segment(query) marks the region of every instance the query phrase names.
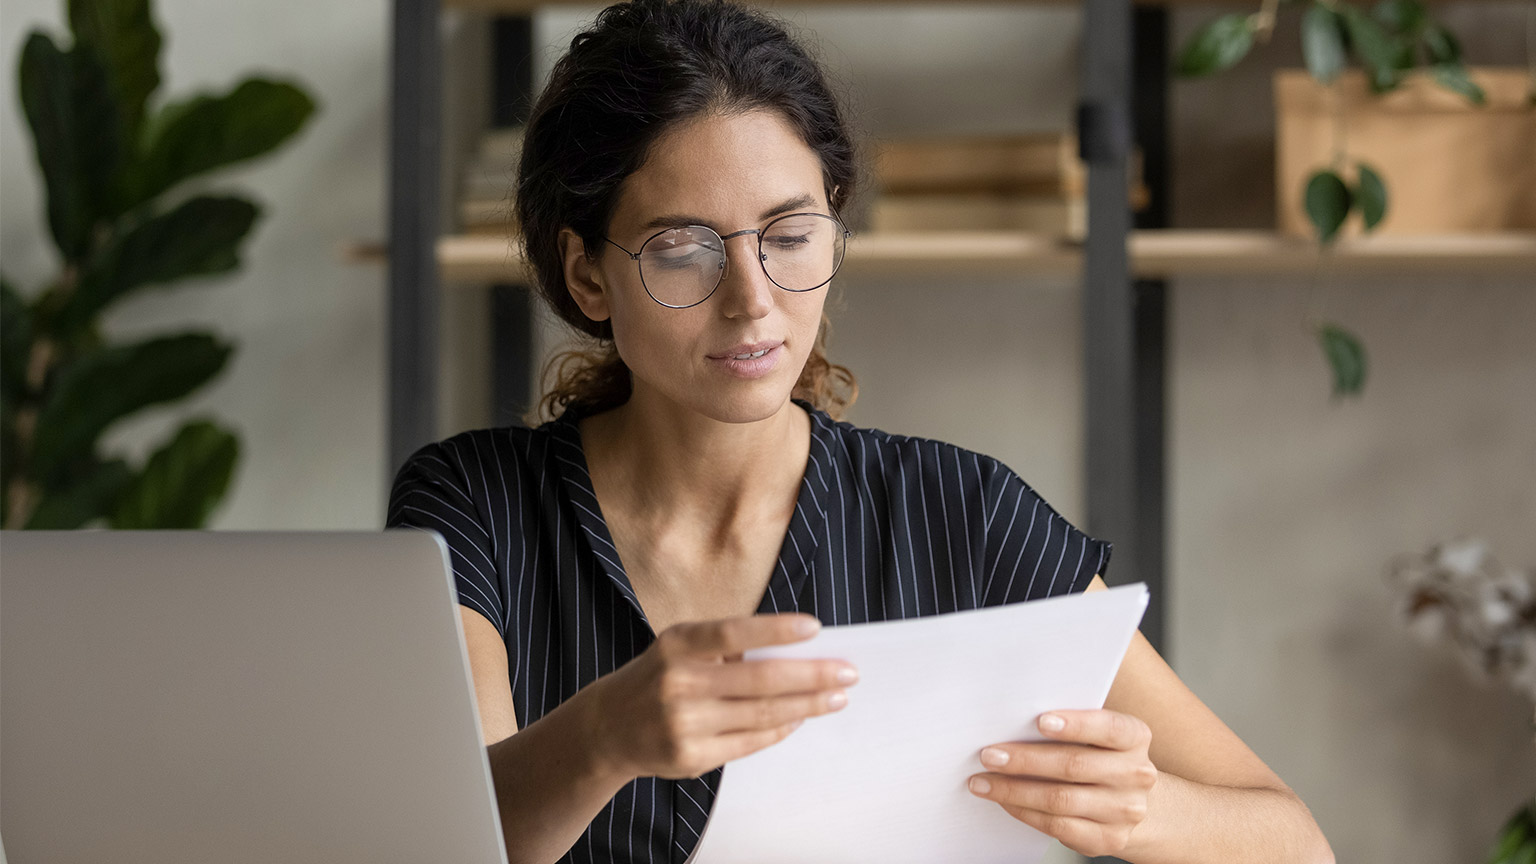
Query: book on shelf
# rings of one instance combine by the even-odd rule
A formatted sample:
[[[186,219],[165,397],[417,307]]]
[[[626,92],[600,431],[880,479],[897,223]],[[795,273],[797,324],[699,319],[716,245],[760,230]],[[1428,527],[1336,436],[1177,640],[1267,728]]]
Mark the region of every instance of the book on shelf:
[[[458,200],[458,215],[461,229],[467,233],[508,233],[516,227],[513,205],[513,194],[517,168],[521,153],[524,126],[489,129],[481,138],[461,178]]]
[[[1058,234],[1080,238],[1086,231],[1086,208],[1084,200],[1064,197],[1028,196],[958,193],[914,193],[898,195],[879,195],[868,208],[868,230],[879,232],[909,232],[939,230],[1012,230]]]
[[[1075,135],[1050,132],[981,136],[921,136],[884,139],[876,143],[874,165],[878,187],[890,193],[955,192],[1007,192],[1016,194],[1047,195],[1065,192],[1063,184],[1077,168]]]
[[[1011,135],[910,137],[880,141],[876,146],[875,173],[878,195],[868,209],[867,229],[875,231],[982,230],[1034,231],[1081,239],[1086,233],[1086,169],[1078,156],[1076,135],[1068,131]],[[1141,178],[1140,152],[1131,158],[1128,193],[1131,208],[1144,209],[1149,196]]]

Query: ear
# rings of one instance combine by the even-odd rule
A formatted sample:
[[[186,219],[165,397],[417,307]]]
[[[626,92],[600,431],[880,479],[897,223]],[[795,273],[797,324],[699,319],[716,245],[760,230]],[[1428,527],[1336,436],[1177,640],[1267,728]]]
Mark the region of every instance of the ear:
[[[602,321],[612,317],[603,280],[603,276],[596,266],[596,261],[587,259],[585,243],[573,229],[563,227],[558,236],[558,243],[563,262],[567,289],[578,306],[587,317],[594,321]]]

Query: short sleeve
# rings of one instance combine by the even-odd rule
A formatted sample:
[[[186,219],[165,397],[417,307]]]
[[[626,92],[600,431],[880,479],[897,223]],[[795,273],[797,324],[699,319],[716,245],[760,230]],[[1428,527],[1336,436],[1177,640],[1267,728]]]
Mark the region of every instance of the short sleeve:
[[[1000,463],[986,483],[984,523],[985,542],[982,605],[993,606],[1078,592],[1087,588],[1095,574],[1105,574],[1114,544],[1089,536],[1064,518],[1015,472]]]
[[[502,577],[495,563],[495,544],[476,499],[486,495],[471,484],[456,441],[452,439],[422,447],[406,460],[394,480],[387,511],[386,528],[412,528],[436,531],[446,543],[460,603],[481,613],[496,626],[505,643],[509,620]],[[479,449],[470,451],[478,462]],[[481,476],[478,463],[473,477]]]

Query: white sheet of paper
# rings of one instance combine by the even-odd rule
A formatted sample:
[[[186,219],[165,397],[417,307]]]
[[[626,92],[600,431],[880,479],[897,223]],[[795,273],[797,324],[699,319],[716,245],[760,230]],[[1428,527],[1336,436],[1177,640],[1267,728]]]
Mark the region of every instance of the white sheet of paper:
[[[688,864],[939,864],[1033,864],[1054,840],[1010,816],[997,804],[970,794],[967,779],[988,769],[978,760],[981,748],[999,742],[1042,740],[1035,719],[1049,709],[1100,709],[1147,605],[1147,586],[1137,583],[1093,592],[912,619],[828,627],[808,641],[747,651],[744,660],[775,658],[836,658],[852,662],[861,671],[844,710],[808,719],[785,740],[725,765],[716,802]]]

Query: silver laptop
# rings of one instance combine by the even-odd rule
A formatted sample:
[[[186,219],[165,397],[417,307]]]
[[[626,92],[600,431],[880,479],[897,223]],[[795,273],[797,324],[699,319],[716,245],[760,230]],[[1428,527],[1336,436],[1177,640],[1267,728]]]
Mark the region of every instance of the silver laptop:
[[[505,864],[506,856],[445,549],[435,533],[402,530],[365,533],[90,532],[0,532],[0,841],[10,864],[244,864],[366,864],[438,862]]]

